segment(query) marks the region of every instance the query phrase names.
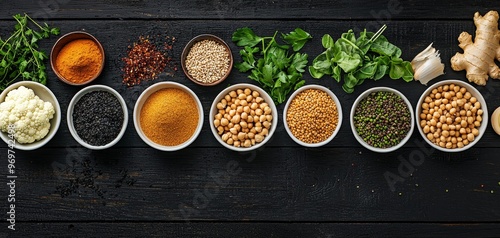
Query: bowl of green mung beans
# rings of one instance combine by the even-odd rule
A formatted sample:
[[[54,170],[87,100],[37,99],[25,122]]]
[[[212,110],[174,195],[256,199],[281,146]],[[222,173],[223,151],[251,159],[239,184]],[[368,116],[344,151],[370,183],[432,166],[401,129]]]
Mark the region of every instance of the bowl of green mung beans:
[[[411,103],[408,100],[402,93],[394,89],[387,87],[376,87],[363,92],[355,101],[352,107],[350,115],[350,122],[352,131],[355,137],[361,145],[370,150],[375,152],[384,153],[395,151],[406,143],[410,137],[414,129],[414,114]]]

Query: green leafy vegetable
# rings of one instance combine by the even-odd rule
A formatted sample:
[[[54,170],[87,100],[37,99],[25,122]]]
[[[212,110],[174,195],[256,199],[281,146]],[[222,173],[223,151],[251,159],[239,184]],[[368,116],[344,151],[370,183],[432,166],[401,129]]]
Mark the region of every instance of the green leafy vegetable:
[[[401,78],[407,82],[413,81],[413,71],[410,62],[401,60],[401,49],[389,42],[382,34],[386,28],[385,24],[380,30],[375,33],[366,31],[360,32],[358,37],[356,38],[352,29],[342,35],[336,42],[328,33],[322,37],[322,45],[326,50],[315,58],[309,68],[309,72],[313,78],[320,78],[328,74],[339,83],[343,78],[343,83],[342,88],[348,93],[353,93],[355,86],[363,83],[367,79],[379,80],[386,75],[393,79],[397,79]]]
[[[46,68],[44,62],[49,57],[42,51],[37,51],[38,47],[37,42],[41,39],[47,38],[51,35],[59,35],[59,29],[55,28],[50,28],[46,23],[40,25],[26,14],[23,16],[19,14],[13,16],[16,21],[15,30],[10,37],[5,40],[0,38],[0,91],[2,91],[13,82],[20,77],[24,80],[30,80],[39,82],[45,85],[47,77],[45,70]],[[28,25],[31,21],[35,27],[35,29],[30,28]],[[39,27],[39,31],[34,30]]]
[[[310,34],[299,28],[296,29],[288,34],[282,34],[282,39],[286,44],[279,44],[276,38],[278,31],[271,37],[261,37],[256,35],[252,29],[246,27],[238,29],[233,33],[232,40],[237,45],[244,48],[239,52],[243,62],[236,63],[235,66],[240,72],[250,72],[249,78],[259,82],[262,87],[267,91],[276,103],[283,103],[290,92],[297,89],[306,83],[302,78],[302,73],[304,72],[308,62],[308,55],[303,53],[298,52],[305,44],[308,40],[312,38]]]

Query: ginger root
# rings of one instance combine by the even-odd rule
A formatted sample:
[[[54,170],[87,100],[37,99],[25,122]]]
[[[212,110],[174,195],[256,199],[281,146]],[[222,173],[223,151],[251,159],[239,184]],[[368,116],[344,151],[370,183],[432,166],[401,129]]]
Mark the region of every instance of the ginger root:
[[[475,41],[472,43],[472,36],[466,32],[462,32],[458,38],[460,48],[463,49],[464,53],[456,53],[451,59],[451,68],[456,71],[466,70],[466,76],[469,81],[481,85],[485,85],[488,79],[488,74],[491,78],[500,79],[500,68],[495,64],[495,59],[500,61],[500,31],[498,28],[499,15],[497,11],[490,11],[482,17],[477,11],[474,16],[474,23],[476,27],[476,32]]]

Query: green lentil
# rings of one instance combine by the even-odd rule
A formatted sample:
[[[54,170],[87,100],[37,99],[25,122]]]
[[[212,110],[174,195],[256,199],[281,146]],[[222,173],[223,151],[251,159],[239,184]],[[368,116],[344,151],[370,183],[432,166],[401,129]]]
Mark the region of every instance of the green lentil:
[[[408,106],[400,96],[394,93],[385,91],[381,91],[371,93],[359,103],[355,110],[354,117],[354,125],[358,134],[365,142],[374,147],[381,148],[389,148],[397,145],[406,137],[411,127],[411,115]]]

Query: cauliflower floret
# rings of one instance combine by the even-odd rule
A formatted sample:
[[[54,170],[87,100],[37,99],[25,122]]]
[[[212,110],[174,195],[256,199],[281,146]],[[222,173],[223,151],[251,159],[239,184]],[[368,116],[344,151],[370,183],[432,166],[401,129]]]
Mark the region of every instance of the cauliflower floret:
[[[50,102],[45,102],[35,95],[34,90],[21,86],[20,87],[9,92],[6,97],[4,102],[0,103],[0,130],[7,133],[9,124],[13,124],[15,128],[14,136],[17,142],[22,144],[29,143],[40,140],[48,134],[50,127],[50,119],[52,119],[56,111]]]

